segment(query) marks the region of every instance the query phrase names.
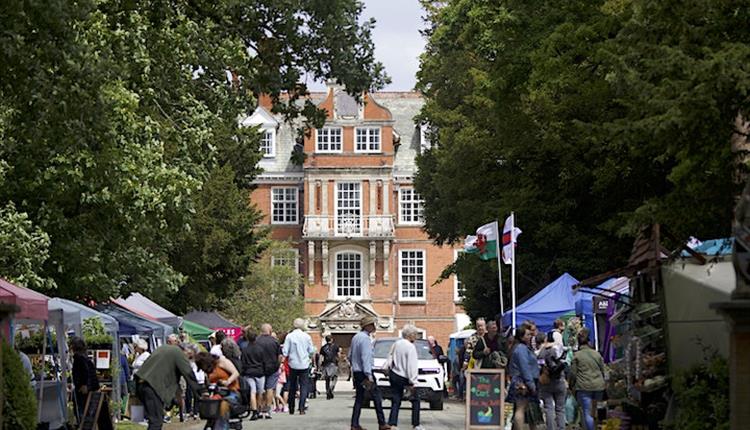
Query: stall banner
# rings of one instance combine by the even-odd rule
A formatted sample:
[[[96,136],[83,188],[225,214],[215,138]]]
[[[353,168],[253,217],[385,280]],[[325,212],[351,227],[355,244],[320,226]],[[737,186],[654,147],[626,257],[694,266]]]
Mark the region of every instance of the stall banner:
[[[242,334],[242,329],[238,327],[227,327],[223,328],[219,328],[215,329],[223,332],[228,336],[226,337],[230,337],[236,341],[237,341],[241,338]]]

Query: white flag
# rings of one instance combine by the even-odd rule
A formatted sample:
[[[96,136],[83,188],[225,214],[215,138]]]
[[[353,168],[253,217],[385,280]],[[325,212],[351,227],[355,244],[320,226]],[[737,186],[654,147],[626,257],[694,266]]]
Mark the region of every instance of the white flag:
[[[523,232],[520,229],[515,227],[514,222],[514,216],[512,213],[506,220],[504,226],[502,240],[502,258],[505,264],[512,264],[515,258],[515,245],[517,241],[517,237]]]

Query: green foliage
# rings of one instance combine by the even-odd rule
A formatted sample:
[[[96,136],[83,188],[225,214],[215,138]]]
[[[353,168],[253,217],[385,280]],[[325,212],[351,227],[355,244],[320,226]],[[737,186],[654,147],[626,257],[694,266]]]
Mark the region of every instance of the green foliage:
[[[2,430],[32,430],[36,428],[37,404],[28,374],[24,368],[19,356],[4,340],[0,340],[0,353],[2,357],[3,387],[2,386],[4,400],[3,409]]]
[[[13,283],[40,290],[46,290],[55,287],[54,279],[41,277],[36,270],[42,266],[49,256],[50,239],[48,234],[29,220],[28,214],[17,211],[14,202],[7,202],[4,206],[0,206],[0,276]],[[5,183],[5,175],[9,167],[8,163],[0,158],[0,188]],[[0,143],[3,139],[3,120],[2,113],[0,113]]]
[[[95,346],[110,349],[112,345],[113,339],[111,335],[107,333],[105,327],[100,318],[95,317],[84,318],[82,325],[82,332],[83,338],[89,348],[91,348]]]
[[[683,430],[726,430],[730,429],[729,418],[729,373],[727,360],[714,354],[692,368],[676,375],[673,381],[672,386],[678,406],[678,410],[676,420],[672,428]]]
[[[29,353],[41,353],[44,342],[44,335],[43,331],[33,331],[29,332],[29,335],[25,337],[20,331],[16,331],[14,344],[16,348],[21,351]]]
[[[293,263],[296,255],[291,248],[291,244],[284,242],[269,242],[258,261],[251,263],[250,272],[245,281],[243,286],[232,298],[224,312],[228,318],[253,326],[257,331],[262,323],[270,323],[277,332],[292,329],[294,319],[304,315],[304,299],[301,288],[303,280]],[[272,258],[276,261],[277,265],[272,265]],[[288,264],[279,264],[281,259]]]
[[[734,197],[740,189],[734,181],[739,168],[730,144],[737,115],[745,115],[750,74],[745,58],[750,51],[750,30],[739,22],[747,18],[748,8],[738,4],[696,0],[676,3],[651,0],[615,1],[516,1],[457,0],[448,2],[422,1],[427,10],[428,42],[418,75],[418,87],[427,98],[419,119],[429,124],[433,147],[419,156],[415,186],[425,200],[425,231],[439,243],[455,243],[484,223],[516,213],[516,224],[525,232],[520,236],[517,266],[519,297],[567,271],[580,279],[625,265],[637,226],[660,221],[679,237],[722,237],[728,234]],[[496,275],[487,273],[485,278],[466,283],[467,289],[480,288],[477,297],[484,296]],[[461,279],[472,276],[457,269]],[[482,305],[469,299],[468,306]]]
[[[255,207],[249,205],[249,196],[247,191],[238,187],[234,182],[235,173],[230,166],[226,165],[214,170],[196,199],[196,207],[193,215],[191,232],[182,236],[177,248],[179,252],[172,256],[176,268],[188,277],[186,283],[180,288],[168,307],[176,311],[183,313],[191,309],[203,309],[207,310],[222,309],[233,300],[233,293],[241,287],[243,278],[247,275],[249,265],[259,252],[258,239],[265,237],[265,231],[253,228],[263,215]]]
[[[48,1],[11,1],[4,5],[0,23],[0,156],[6,181],[0,186],[0,250],[10,264],[0,256],[0,270],[36,289],[57,286],[58,296],[100,300],[137,291],[164,301],[179,291],[212,288],[218,296],[230,293],[239,281],[238,267],[245,264],[257,238],[246,232],[235,239],[221,238],[220,218],[214,219],[205,192],[224,168],[231,169],[237,189],[247,190],[257,170],[259,134],[253,128],[240,128],[237,119],[253,111],[258,93],[272,94],[276,111],[292,118],[301,114],[318,123],[322,115],[311,102],[298,103],[308,92],[301,78],[338,80],[354,94],[382,86],[387,79],[380,64],[372,60],[371,21],[357,22],[363,5],[352,0],[328,2],[298,0],[247,2],[228,1],[160,3],[116,0]],[[200,307],[202,295],[191,292]],[[234,218],[235,226],[247,226]]]

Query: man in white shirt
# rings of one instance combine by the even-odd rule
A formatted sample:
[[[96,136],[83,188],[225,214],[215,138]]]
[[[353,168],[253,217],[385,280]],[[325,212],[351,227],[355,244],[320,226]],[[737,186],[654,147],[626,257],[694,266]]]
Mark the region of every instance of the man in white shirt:
[[[405,387],[408,391],[412,406],[411,423],[414,430],[424,430],[420,423],[420,400],[415,386],[418,376],[418,354],[414,343],[419,333],[417,327],[407,323],[402,330],[402,339],[397,340],[392,347],[387,360],[387,366],[390,370],[389,379],[393,397],[388,423],[392,429],[397,429],[399,410]]]
[[[222,331],[218,330],[209,335],[209,340],[212,344],[210,351],[210,355],[217,357],[224,357],[223,352],[221,346],[221,342],[226,338],[226,334]]]
[[[298,318],[293,321],[295,329],[287,335],[282,350],[283,355],[286,357],[290,369],[289,380],[289,401],[288,403],[290,416],[294,414],[295,402],[298,384],[300,388],[299,414],[303,416],[306,412],[305,404],[309,393],[310,382],[309,381],[309,371],[311,363],[311,358],[315,352],[311,337],[307,333],[302,330],[306,324],[303,318]]]

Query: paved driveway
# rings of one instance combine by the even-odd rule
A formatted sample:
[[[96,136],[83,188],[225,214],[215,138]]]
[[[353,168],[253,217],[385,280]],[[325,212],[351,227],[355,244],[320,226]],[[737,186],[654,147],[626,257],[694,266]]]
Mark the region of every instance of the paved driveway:
[[[279,413],[272,415],[272,420],[245,421],[243,428],[247,429],[270,430],[297,430],[301,429],[318,430],[332,430],[337,429],[348,430],[354,401],[351,383],[342,380],[337,387],[335,400],[326,400],[324,395],[308,401],[308,413],[304,416]],[[465,413],[465,407],[463,403],[453,402],[446,402],[443,411],[433,411],[427,410],[427,403],[422,403],[421,423],[427,430],[446,429],[460,429],[464,427]],[[362,411],[361,425],[368,430],[377,430],[377,423],[374,409],[369,408]],[[399,416],[400,429],[411,429],[410,420],[410,406],[409,402],[404,402]],[[187,423],[170,425],[169,429],[199,430],[203,428],[203,422],[192,421]],[[386,409],[385,414],[387,419],[390,401],[386,400],[385,405]],[[324,393],[324,388],[321,384],[318,389]]]

